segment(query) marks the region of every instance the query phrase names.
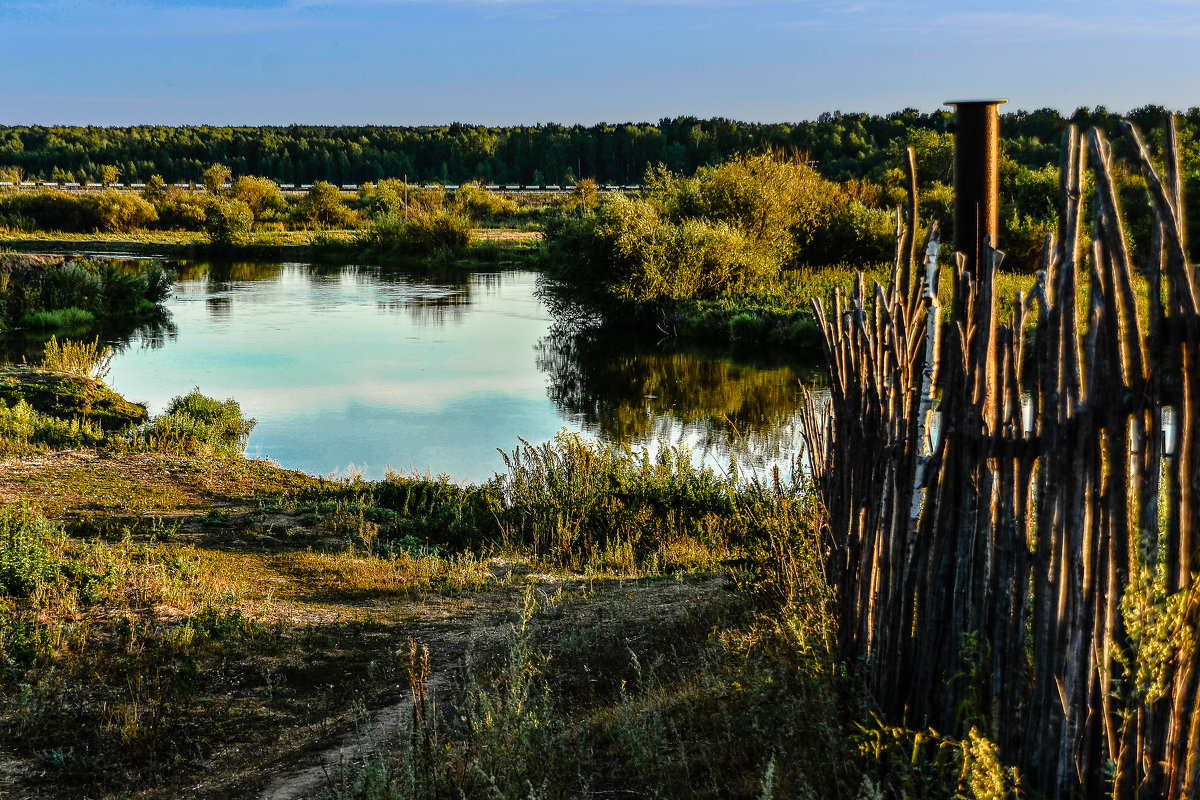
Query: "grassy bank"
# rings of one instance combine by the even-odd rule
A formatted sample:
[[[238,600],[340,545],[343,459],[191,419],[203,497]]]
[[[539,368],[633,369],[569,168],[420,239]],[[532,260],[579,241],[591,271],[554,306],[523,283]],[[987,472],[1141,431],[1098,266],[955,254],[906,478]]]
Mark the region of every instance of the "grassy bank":
[[[252,232],[236,243],[214,246],[205,234],[185,231],[142,231],[120,234],[41,232],[22,233],[9,230],[0,235],[0,249],[28,253],[72,253],[102,256],[135,256],[179,259],[274,260],[324,261],[364,255],[363,250],[353,246],[358,236],[357,231],[272,231]],[[497,250],[502,258],[531,264],[542,235],[535,231],[504,229],[478,229],[472,248],[455,256],[468,260],[477,252],[486,262]]]

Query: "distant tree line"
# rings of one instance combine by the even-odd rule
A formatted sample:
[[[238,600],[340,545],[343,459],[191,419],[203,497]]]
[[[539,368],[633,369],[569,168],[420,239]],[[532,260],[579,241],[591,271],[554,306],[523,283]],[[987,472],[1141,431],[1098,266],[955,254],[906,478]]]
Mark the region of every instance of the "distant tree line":
[[[936,154],[946,152],[952,115],[948,110],[928,113],[907,109],[886,115],[823,113],[816,121],[771,124],[682,117],[651,123],[494,127],[460,124],[412,127],[295,125],[282,127],[146,126],[123,127],[35,126],[0,126],[0,179],[114,182],[144,182],[157,174],[168,182],[200,181],[211,164],[224,164],[236,175],[259,175],[281,183],[359,183],[406,176],[413,181],[455,183],[477,180],[487,183],[565,184],[586,176],[602,183],[638,184],[651,166],[663,165],[676,174],[690,174],[700,167],[718,165],[741,153],[771,150],[801,155],[832,180],[869,179],[881,183],[905,145],[916,144]],[[1100,106],[1065,116],[1052,109],[1002,114],[1001,127],[1006,157],[1018,165],[1034,169],[1057,163],[1059,140],[1067,124],[1115,129],[1118,117]],[[1200,123],[1200,109],[1192,108],[1180,119],[1185,145],[1185,170],[1196,165],[1193,146]],[[1165,108],[1147,105],[1126,115],[1146,131],[1161,131]],[[929,178],[948,183],[948,161],[926,158]]]

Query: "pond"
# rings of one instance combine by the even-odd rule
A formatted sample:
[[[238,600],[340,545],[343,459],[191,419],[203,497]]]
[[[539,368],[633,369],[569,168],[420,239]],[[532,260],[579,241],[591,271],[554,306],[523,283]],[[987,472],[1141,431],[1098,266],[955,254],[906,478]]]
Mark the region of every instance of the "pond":
[[[565,429],[593,438],[655,450],[660,441],[689,444],[698,459],[726,472],[733,457],[743,472],[789,461],[798,439],[795,415],[802,383],[816,372],[794,363],[750,364],[723,356],[678,349],[672,342],[574,332],[557,324],[537,295],[537,274],[519,271],[437,275],[351,266],[331,269],[298,263],[187,264],[167,304],[171,321],[120,343],[107,380],[118,392],[160,414],[172,397],[196,388],[219,399],[233,397],[256,422],[247,453],[319,476],[363,471],[368,479],[381,478],[387,470],[445,473],[455,480],[484,481],[504,467],[499,450],[512,451],[522,439],[538,445]]]

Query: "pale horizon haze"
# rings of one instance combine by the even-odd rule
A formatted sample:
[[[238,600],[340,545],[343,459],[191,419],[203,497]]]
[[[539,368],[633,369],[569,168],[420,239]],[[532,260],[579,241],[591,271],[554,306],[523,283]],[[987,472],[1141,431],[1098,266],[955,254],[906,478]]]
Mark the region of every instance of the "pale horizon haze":
[[[797,122],[835,111],[884,114],[910,107],[933,112],[947,99],[1009,98],[1005,110],[1104,106],[1119,113],[1152,103],[1181,110],[1200,105],[1200,3],[1167,0],[1076,2],[809,1],[625,0],[250,0],[102,0],[94,2],[0,1],[0,125],[74,125],[198,124],[223,125],[351,124],[410,125],[461,123],[494,125],[650,122],[677,116],[720,117],[750,122]]]

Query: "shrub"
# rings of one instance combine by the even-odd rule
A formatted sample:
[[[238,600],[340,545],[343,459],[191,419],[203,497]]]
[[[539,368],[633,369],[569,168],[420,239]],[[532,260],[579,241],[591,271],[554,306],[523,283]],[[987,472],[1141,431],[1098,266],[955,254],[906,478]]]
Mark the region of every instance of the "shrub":
[[[795,255],[797,246],[803,246],[816,230],[826,224],[840,193],[837,185],[825,180],[803,162],[783,161],[763,155],[740,157],[718,167],[699,169],[693,178],[682,179],[660,174],[664,195],[662,202],[672,218],[697,218],[728,223],[762,246],[764,253],[781,264],[790,261]]]
[[[294,222],[307,227],[342,228],[358,226],[359,216],[344,203],[338,189],[327,181],[317,181],[292,209],[291,214]]]
[[[31,446],[35,448],[43,447],[55,449],[89,447],[102,443],[106,435],[98,422],[77,418],[69,419],[39,412],[22,398],[10,407],[0,399],[0,451],[15,453],[25,452]]]
[[[217,164],[212,165],[203,172],[203,182],[206,190],[210,195],[215,196],[225,194],[224,185],[230,182],[232,175],[230,168],[223,164]]]
[[[115,233],[125,233],[146,228],[149,224],[157,220],[158,216],[154,206],[141,197],[112,190],[108,190],[98,195],[86,195],[83,199],[94,217],[94,230]]]
[[[174,229],[194,231],[204,230],[208,201],[207,197],[186,191],[177,187],[169,187],[155,205],[159,218],[159,226],[166,229]]]
[[[376,218],[361,239],[368,247],[377,252],[410,255],[427,255],[438,251],[461,252],[473,242],[474,234],[470,219],[463,215],[441,210],[412,217],[407,221],[397,216],[387,216]]]
[[[0,215],[41,230],[85,233],[99,231],[117,233],[124,233],[144,228],[157,219],[157,212],[153,206],[140,197],[108,190],[98,194],[74,195],[58,191],[42,191],[34,193],[18,193],[0,197]]]
[[[153,449],[199,455],[240,456],[245,450],[249,435],[257,421],[243,417],[239,404],[231,398],[221,402],[201,394],[197,388],[187,395],[174,398],[168,405],[166,412],[141,428],[140,438]]]
[[[15,262],[8,276],[4,291],[0,293],[0,321],[46,327],[57,320],[69,325],[82,322],[86,313],[98,319],[143,317],[153,312],[170,294],[173,277],[159,262],[146,262],[134,271],[108,263],[98,263],[82,258],[55,264],[31,258]]]
[[[244,203],[251,210],[255,222],[266,219],[273,219],[287,212],[287,203],[278,185],[269,179],[250,176],[242,176],[234,180],[231,191],[232,197]]]
[[[45,519],[23,506],[8,505],[0,508],[0,595],[21,597],[28,596],[37,586],[53,581],[58,571],[58,564],[47,544],[55,532],[54,527]]]
[[[240,241],[243,236],[250,231],[254,221],[254,214],[246,203],[238,199],[215,198],[206,206],[204,229],[213,245],[221,247],[228,247]]]
[[[460,186],[454,193],[453,202],[454,207],[473,220],[478,221],[500,217],[512,216],[518,213],[518,206],[514,201],[486,189],[479,182],[470,182]]]
[[[711,299],[718,296],[767,289],[787,266],[823,266],[850,261],[864,265],[892,259],[895,246],[894,224],[887,212],[870,207],[865,201],[883,197],[880,188],[859,183],[847,189],[824,179],[804,163],[761,156],[742,156],[718,167],[700,168],[692,178],[679,178],[659,168],[646,177],[652,189],[638,198],[607,196],[594,215],[558,218],[546,226],[546,251],[549,276],[564,289],[560,294],[604,315],[624,313],[639,303]]]
[[[618,196],[607,198],[595,214],[580,218],[562,217],[547,228],[550,276],[571,286],[577,298],[606,313],[630,303],[676,299],[701,299],[754,286],[777,272],[780,265],[743,231],[728,223],[691,218],[674,223],[664,217],[651,200]]]
[[[887,262],[894,258],[896,246],[896,224],[894,215],[888,211],[870,207],[856,199],[841,195],[833,207],[826,223],[813,231],[807,243],[798,250],[796,260],[801,264],[824,267],[836,264],[877,264]]]

